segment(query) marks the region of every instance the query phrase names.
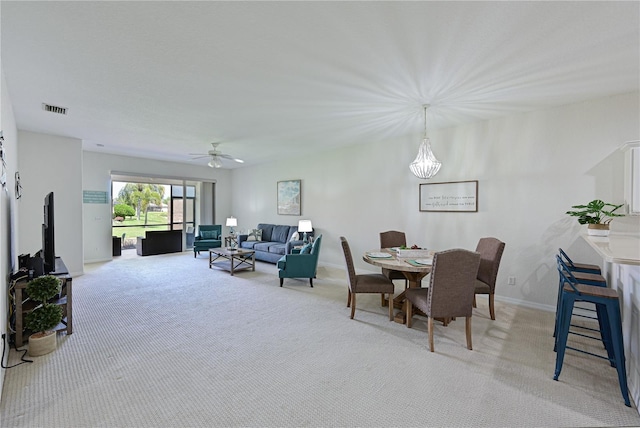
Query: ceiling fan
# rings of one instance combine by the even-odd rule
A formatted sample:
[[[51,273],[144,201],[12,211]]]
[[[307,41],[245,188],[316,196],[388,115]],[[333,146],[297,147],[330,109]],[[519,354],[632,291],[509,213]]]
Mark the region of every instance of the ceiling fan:
[[[193,159],[199,159],[205,157],[209,157],[211,158],[207,166],[214,168],[221,168],[222,164],[221,160],[224,159],[232,160],[239,163],[244,163],[244,161],[238,158],[225,154],[218,150],[218,145],[221,144],[217,142],[215,143],[211,143],[213,149],[209,150],[207,154],[199,153],[190,153],[190,155],[194,155]]]

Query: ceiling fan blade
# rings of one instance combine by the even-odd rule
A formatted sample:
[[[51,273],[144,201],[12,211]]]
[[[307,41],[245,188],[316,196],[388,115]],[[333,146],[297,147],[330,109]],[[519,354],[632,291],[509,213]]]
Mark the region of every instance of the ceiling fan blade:
[[[209,156],[207,153],[206,155],[202,155],[194,157],[192,157],[193,160],[209,157]]]
[[[236,158],[232,156],[225,154],[218,154],[218,156],[225,159],[232,160],[239,163],[244,163],[244,161],[238,158]]]
[[[236,158],[232,156],[225,154],[220,154],[218,155],[221,159],[222,158],[234,161],[240,163],[244,163],[244,161],[238,158]]]

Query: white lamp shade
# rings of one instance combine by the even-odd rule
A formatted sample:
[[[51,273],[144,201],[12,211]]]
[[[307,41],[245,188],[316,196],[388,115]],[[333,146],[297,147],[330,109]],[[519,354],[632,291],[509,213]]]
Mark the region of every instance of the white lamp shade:
[[[226,219],[226,226],[231,227],[233,227],[237,226],[237,219],[233,217],[230,217]]]
[[[298,231],[301,232],[313,232],[312,223],[310,220],[299,220]]]

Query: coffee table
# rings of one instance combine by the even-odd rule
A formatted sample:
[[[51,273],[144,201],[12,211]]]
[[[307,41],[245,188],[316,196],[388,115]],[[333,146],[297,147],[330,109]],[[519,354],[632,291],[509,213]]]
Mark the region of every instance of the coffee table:
[[[231,276],[233,276],[235,271],[250,268],[255,271],[255,250],[239,249],[230,250],[226,248],[213,248],[209,250],[209,268],[215,267],[230,271]]]

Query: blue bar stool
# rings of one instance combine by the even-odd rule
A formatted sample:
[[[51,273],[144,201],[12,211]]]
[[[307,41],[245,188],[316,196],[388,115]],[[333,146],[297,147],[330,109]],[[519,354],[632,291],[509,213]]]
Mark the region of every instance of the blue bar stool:
[[[609,354],[608,358],[585,351],[579,351],[590,355],[609,360],[612,366],[616,367],[621,391],[626,406],[631,406],[628,394],[624,351],[618,293],[611,288],[581,284],[576,281],[571,272],[559,270],[563,286],[561,296],[559,312],[557,316],[558,320],[556,346],[557,351],[554,378],[557,381],[561,371],[566,350],[571,318],[575,301],[581,301],[594,303],[598,309],[598,315],[601,327],[602,339]]]
[[[599,266],[591,264],[578,263],[574,263],[570,257],[566,253],[562,248],[559,248],[559,256],[563,261],[570,271],[575,272],[591,273],[596,274],[601,274],[601,270]]]
[[[593,271],[589,272],[575,270],[569,265],[565,263],[565,259],[571,260],[566,255],[561,248],[559,253],[556,257],[558,270],[564,270],[571,273],[572,277],[579,283],[582,284],[606,287],[607,285],[606,279],[601,275]],[[574,316],[593,320],[597,319],[597,315],[589,315],[589,313],[598,312],[593,307],[575,306],[582,312],[574,312]],[[561,296],[563,283],[561,275],[559,279],[556,318],[556,324],[553,336],[556,337],[557,331],[557,317]],[[594,332],[598,330],[575,324],[570,325],[576,328]],[[574,264],[574,266],[582,266],[582,269],[587,269],[586,266],[594,266],[596,265]],[[580,335],[586,337],[592,337],[572,331],[569,333]],[[565,254],[564,258],[561,256]],[[598,270],[600,269],[596,266]]]

